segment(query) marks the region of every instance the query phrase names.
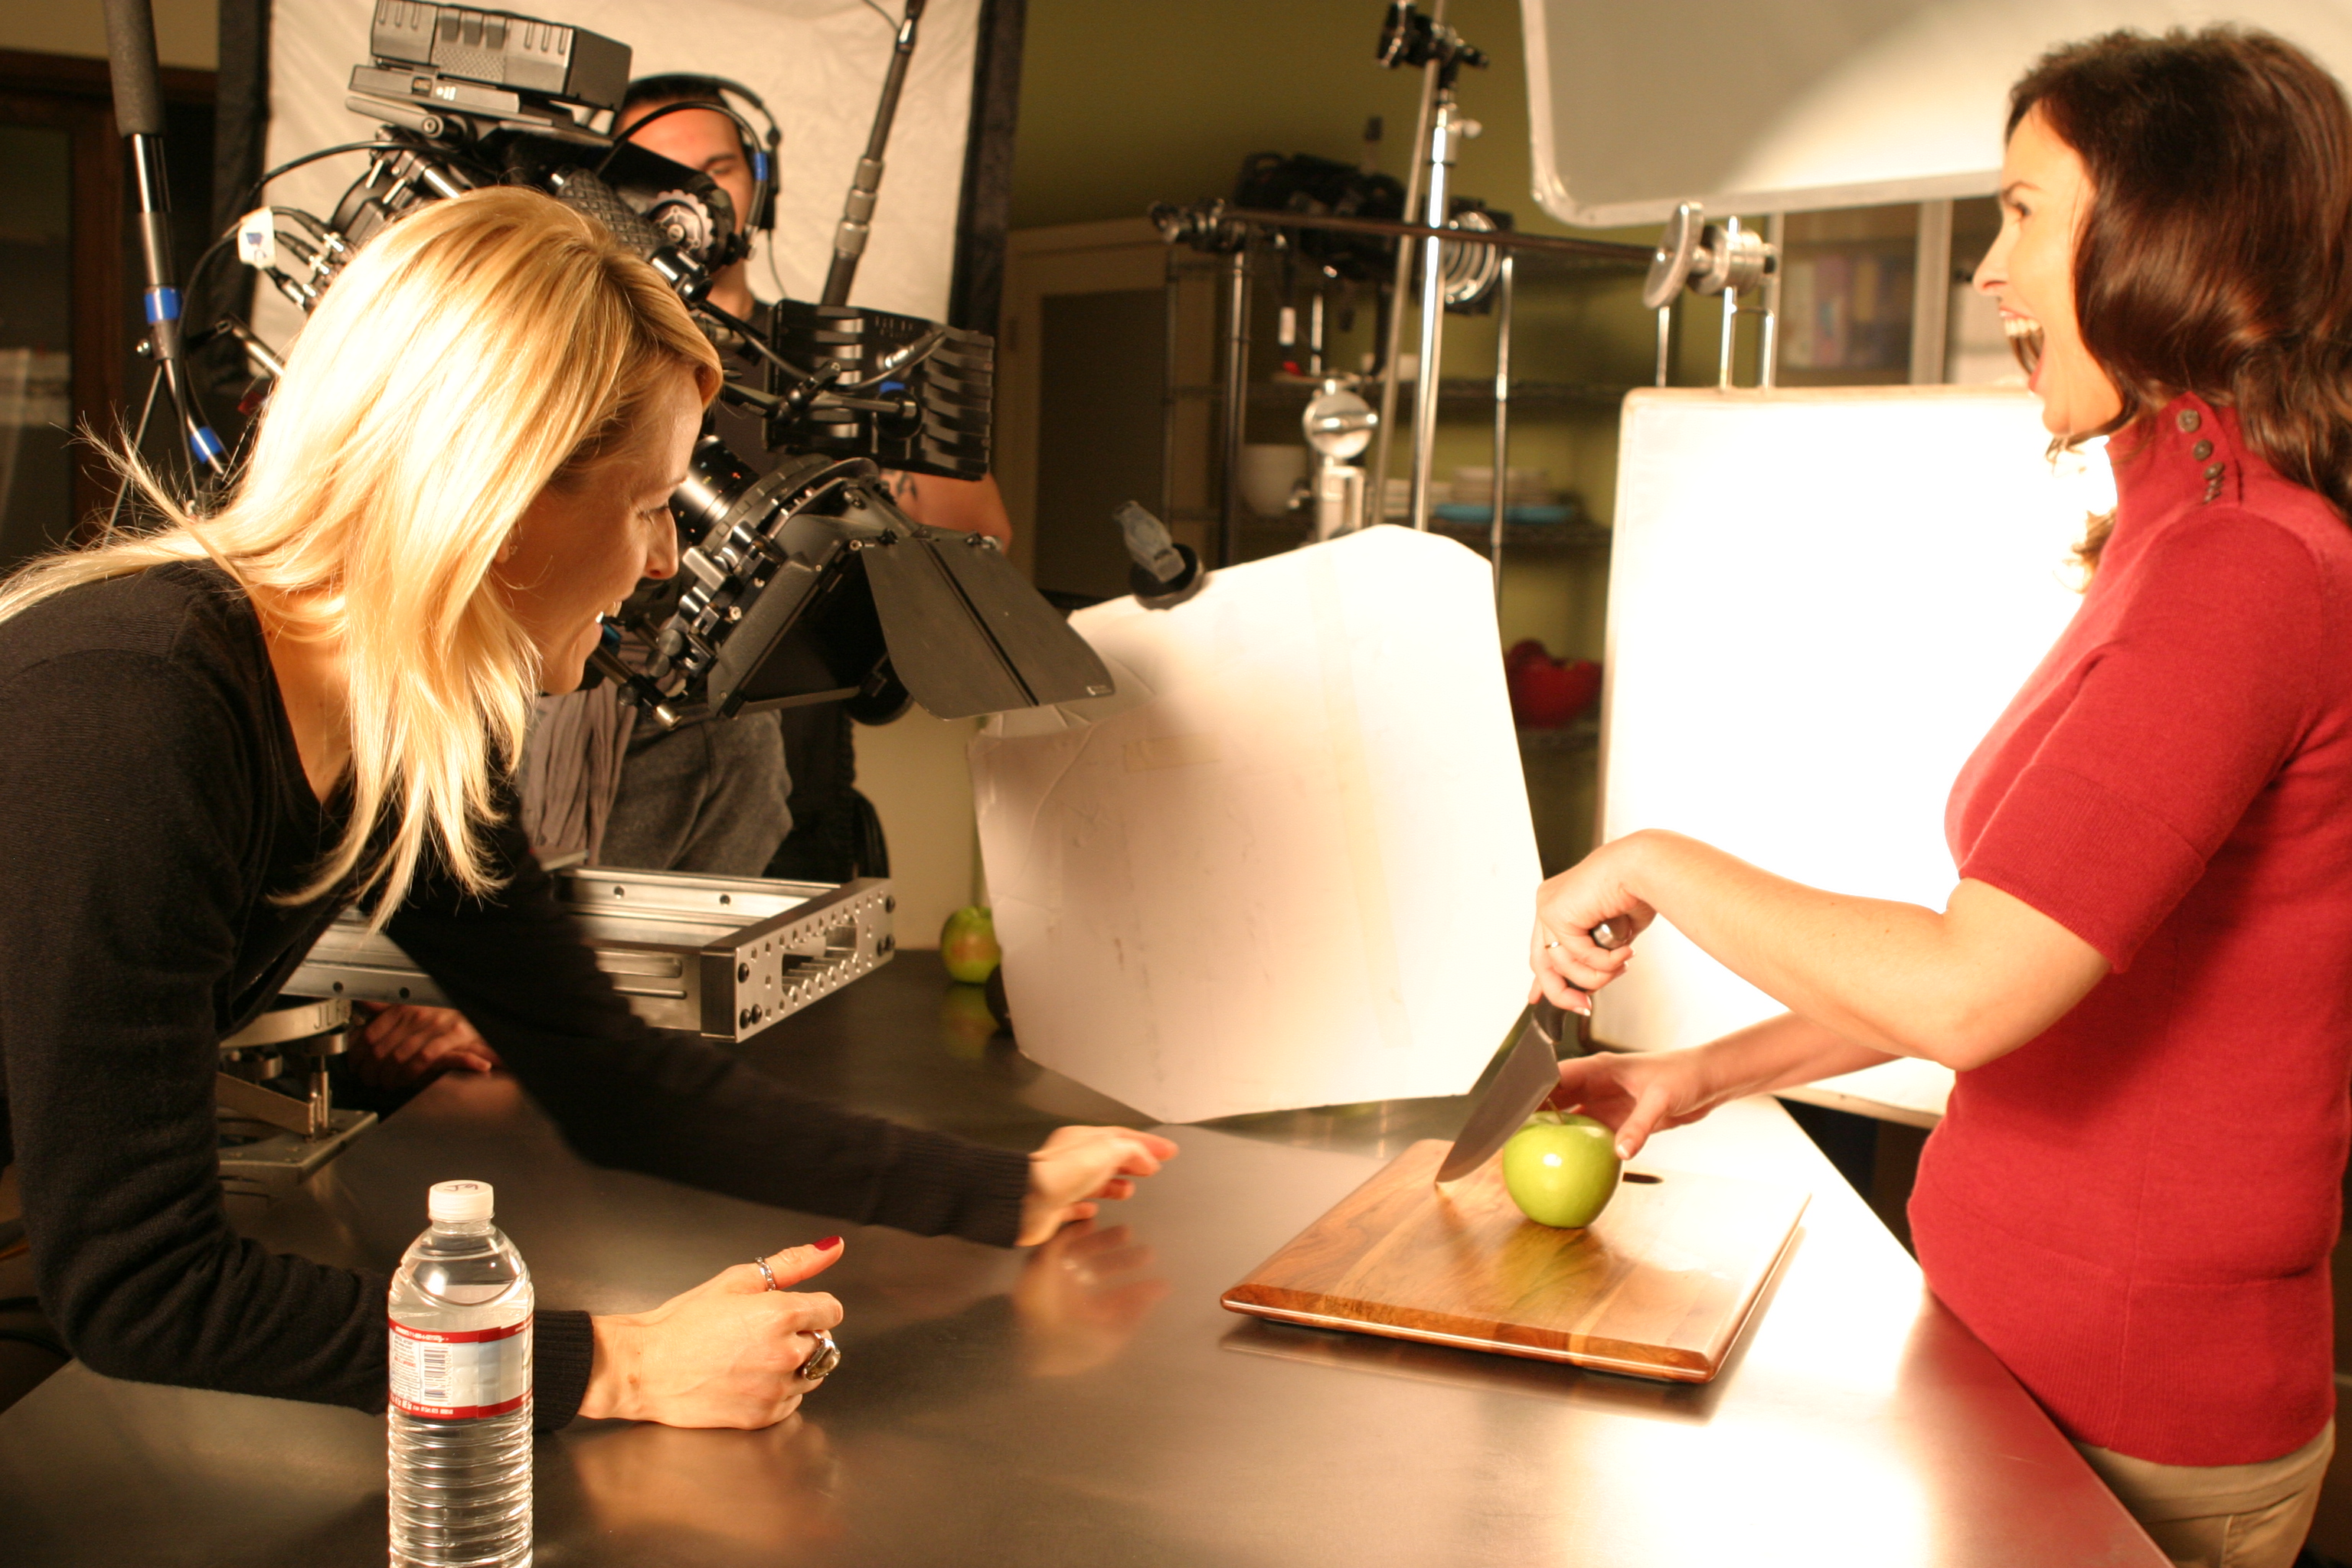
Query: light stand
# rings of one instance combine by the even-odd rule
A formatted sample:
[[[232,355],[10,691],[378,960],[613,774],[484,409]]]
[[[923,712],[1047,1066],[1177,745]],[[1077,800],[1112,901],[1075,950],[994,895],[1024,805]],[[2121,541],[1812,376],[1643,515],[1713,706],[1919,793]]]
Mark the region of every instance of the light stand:
[[[1314,488],[1316,540],[1319,542],[1360,527],[1366,471],[1354,461],[1370,443],[1379,417],[1369,404],[1337,378],[1326,380],[1319,395],[1310,402],[1301,417],[1305,438],[1319,458]]]
[[[155,366],[133,443],[142,443],[159,390],[169,396],[184,438],[188,477],[193,487],[197,464],[216,476],[226,471],[226,449],[197,407],[181,322],[183,303],[173,268],[169,226],[169,191],[162,137],[164,127],[151,0],[106,0],[105,12],[116,120],[128,146],[136,191],[139,228],[147,284],[142,296],[147,331],[140,350]],[[120,491],[108,524],[110,530],[124,499]]]
[[[1422,280],[1412,458],[1410,472],[1412,528],[1426,531],[1430,523],[1429,492],[1438,413],[1445,285],[1443,240],[1433,237],[1422,241]],[[1467,139],[1477,127],[1458,118],[1449,69],[1443,78],[1429,143],[1429,173],[1425,226],[1444,228],[1449,219],[1450,175],[1457,156],[1457,139]],[[1392,354],[1391,381],[1398,362]]]
[[[1444,228],[1450,218],[1444,188],[1456,136],[1475,133],[1453,117],[1453,83],[1463,65],[1485,68],[1488,58],[1444,25],[1444,0],[1433,0],[1432,16],[1423,18],[1411,0],[1392,0],[1377,56],[1383,67],[1419,66],[1424,74],[1415,139],[1416,162],[1409,168],[1404,212],[1409,217],[1422,203],[1421,148],[1428,148],[1431,191],[1426,227]],[[1386,476],[1396,406],[1405,299],[1411,276],[1412,249],[1400,245],[1387,321],[1379,417],[1372,464],[1366,486],[1365,523],[1376,523],[1384,517]],[[1432,328],[1429,277],[1439,272],[1440,241],[1424,241],[1423,345],[1417,403],[1429,411],[1416,421],[1414,526],[1427,527],[1424,444],[1433,439],[1436,332]]]
[[[867,239],[884,169],[884,155],[916,41],[916,29],[926,0],[904,0],[903,14],[866,149],[857,166],[836,233],[833,255],[820,302],[825,305],[845,305]]]
[[[1671,312],[1674,300],[1685,288],[1695,293],[1722,297],[1717,387],[1728,390],[1733,384],[1733,363],[1740,294],[1763,286],[1766,304],[1755,312],[1762,317],[1759,387],[1769,390],[1776,384],[1777,282],[1780,260],[1779,248],[1733,217],[1720,225],[1707,224],[1698,203],[1679,203],[1664,229],[1643,288],[1643,303],[1658,312],[1656,384],[1666,385],[1671,342]]]

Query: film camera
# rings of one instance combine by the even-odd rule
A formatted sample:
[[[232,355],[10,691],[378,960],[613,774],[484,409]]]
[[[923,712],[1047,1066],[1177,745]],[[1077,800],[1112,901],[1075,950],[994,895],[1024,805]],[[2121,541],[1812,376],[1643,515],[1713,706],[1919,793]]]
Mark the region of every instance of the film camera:
[[[591,663],[659,723],[844,698],[872,722],[897,716],[910,697],[939,717],[958,718],[1107,694],[1113,683],[1098,658],[984,538],[916,524],[894,505],[878,479],[881,467],[970,480],[987,474],[993,347],[982,333],[838,303],[780,302],[762,329],[709,301],[713,275],[748,253],[750,221],[773,200],[772,153],[754,153],[754,213],[742,215],[714,180],[594,125],[618,108],[631,71],[629,47],[584,29],[517,15],[409,0],[377,0],[367,61],[352,74],[347,107],[380,122],[367,166],[327,217],[263,207],[239,231],[239,255],[307,310],[366,242],[406,210],[490,184],[530,185],[595,218],[666,279],[722,348],[738,348],[765,366],[758,384],[730,376],[721,397],[759,415],[765,445],[786,458],[761,476],[709,434],[697,447],[690,477],[671,500],[682,543],[678,578],[624,612],[653,651],[632,666],[614,626]],[[908,21],[851,207],[868,213],[913,27]],[[732,107],[699,104],[735,118],[747,149],[773,148]],[[847,274],[838,255],[827,298],[847,294]]]

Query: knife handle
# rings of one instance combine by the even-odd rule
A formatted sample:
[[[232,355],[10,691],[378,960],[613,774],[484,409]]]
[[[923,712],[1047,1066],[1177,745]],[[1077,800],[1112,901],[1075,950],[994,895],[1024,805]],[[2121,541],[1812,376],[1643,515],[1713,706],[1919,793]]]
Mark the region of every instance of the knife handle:
[[[1614,950],[1623,946],[1631,940],[1631,933],[1620,926],[1615,919],[1604,921],[1591,929],[1588,934],[1597,946],[1604,950]]]

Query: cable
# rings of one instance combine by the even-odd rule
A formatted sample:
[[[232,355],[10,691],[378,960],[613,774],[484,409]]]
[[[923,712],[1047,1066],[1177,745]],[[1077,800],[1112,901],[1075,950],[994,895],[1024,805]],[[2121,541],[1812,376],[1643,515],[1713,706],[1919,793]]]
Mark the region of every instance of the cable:
[[[635,121],[614,136],[614,146],[593,171],[600,178],[625,143],[630,142],[638,132],[647,125],[668,115],[690,110],[722,112],[737,124],[744,150],[750,151],[760,143],[758,134],[744,117],[730,106],[708,100],[681,100],[662,105]]]
[[[240,212],[248,212],[259,205],[262,193],[269,184],[298,168],[326,158],[351,152],[381,151],[420,153],[425,150],[412,142],[376,140],[339,144],[301,155],[266,172],[249,187],[240,206]]]
[[[312,236],[323,241],[332,232],[326,223],[302,209],[285,206],[272,206],[270,210],[274,217],[286,217],[295,219],[308,228]]]
[[[184,291],[184,297],[191,300],[200,299],[199,286],[208,267],[234,245],[237,229],[234,226],[228,233],[212,242],[190,268]]]
[[[877,385],[920,365],[936,353],[947,342],[948,331],[944,327],[934,330],[903,348],[883,358],[872,374],[857,381],[837,384],[835,391],[855,391]]]
[[[903,19],[895,20],[874,0],[865,0],[865,4],[885,21],[895,31],[900,26]]]

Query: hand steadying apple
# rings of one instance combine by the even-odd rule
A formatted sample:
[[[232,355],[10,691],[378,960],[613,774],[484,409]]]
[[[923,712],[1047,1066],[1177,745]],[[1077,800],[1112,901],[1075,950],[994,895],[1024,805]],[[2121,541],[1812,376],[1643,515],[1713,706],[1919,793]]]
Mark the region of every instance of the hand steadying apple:
[[[1687,1050],[1651,1053],[1600,1053],[1561,1062],[1559,1088],[1547,1100],[1547,1106],[1577,1112],[1615,1130],[1614,1153],[1620,1162],[1634,1158],[1653,1133],[1696,1121],[1728,1097],[1708,1070],[1705,1047]]]

